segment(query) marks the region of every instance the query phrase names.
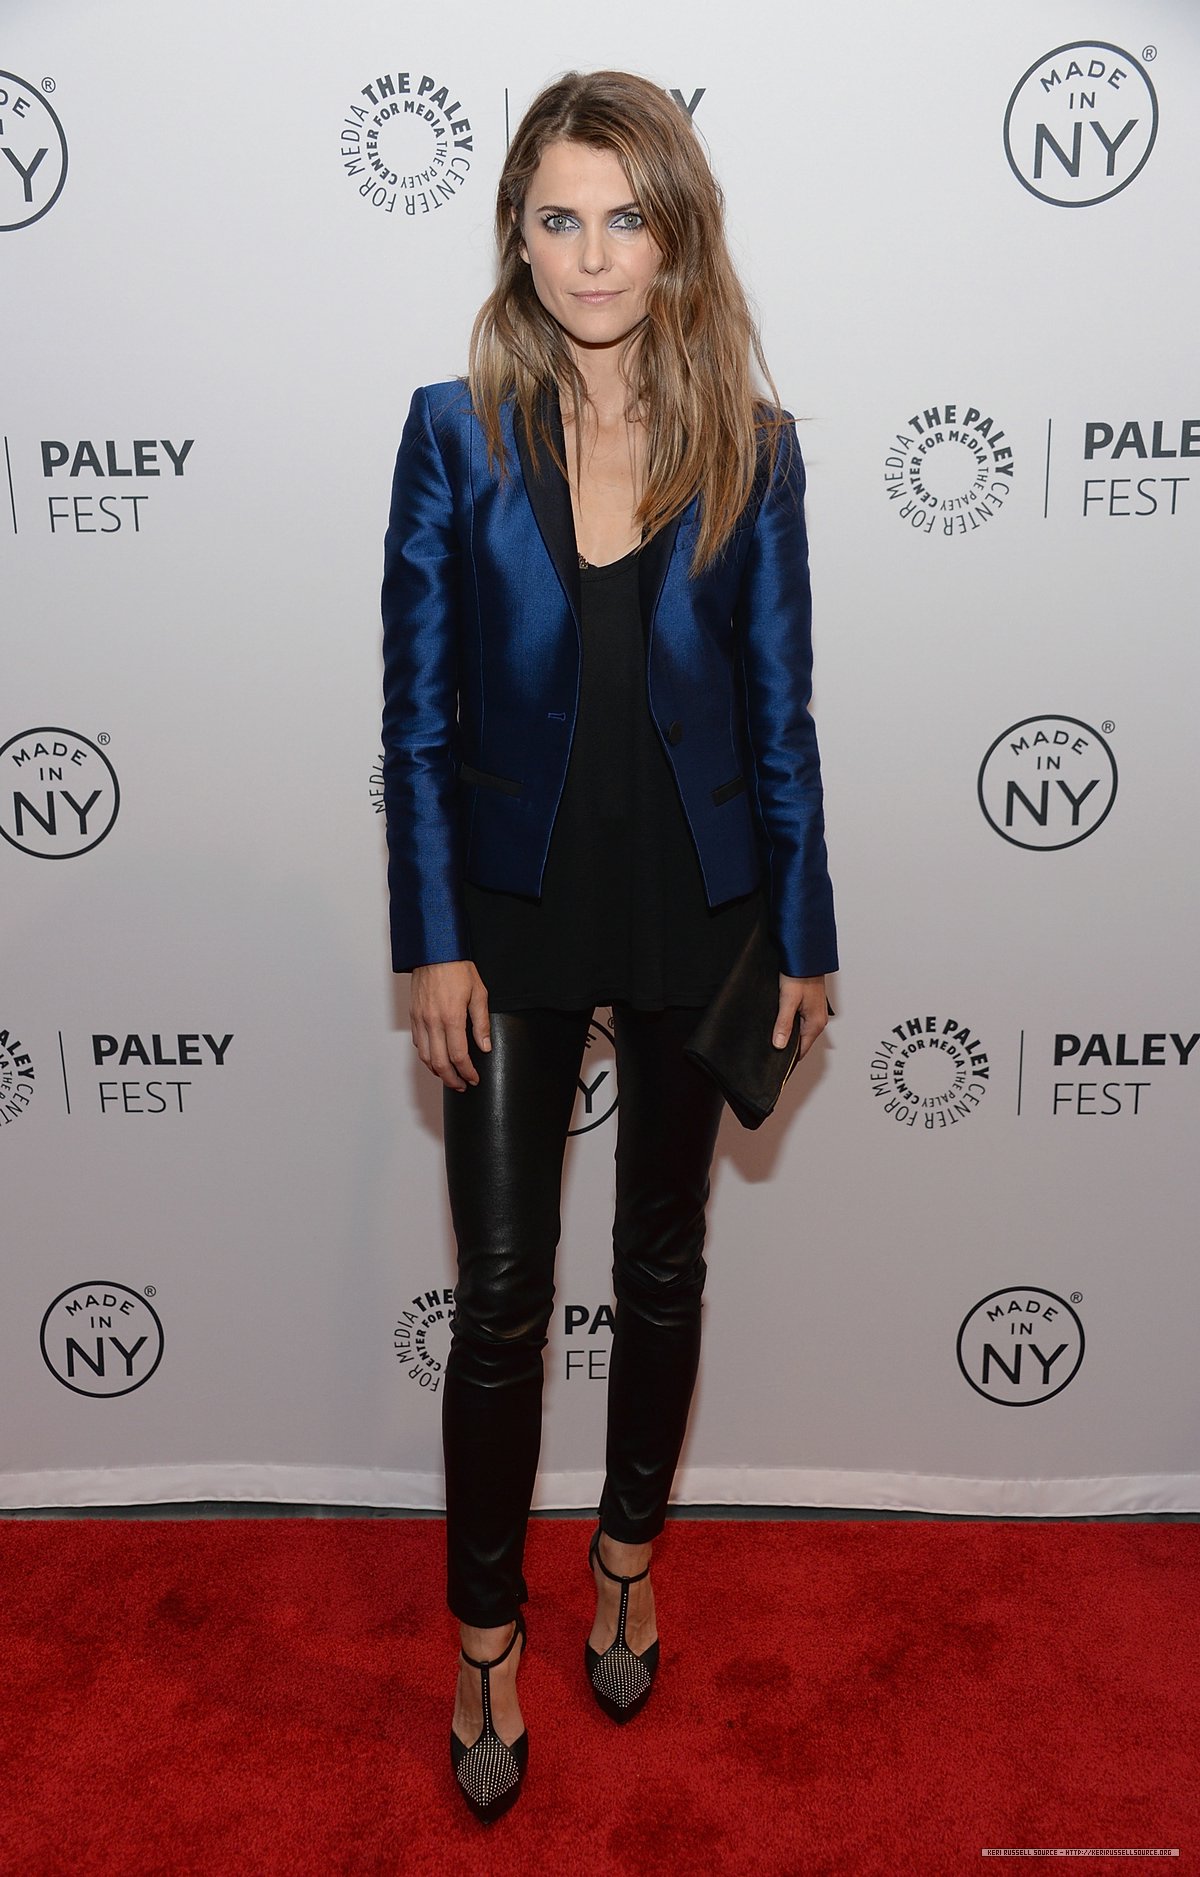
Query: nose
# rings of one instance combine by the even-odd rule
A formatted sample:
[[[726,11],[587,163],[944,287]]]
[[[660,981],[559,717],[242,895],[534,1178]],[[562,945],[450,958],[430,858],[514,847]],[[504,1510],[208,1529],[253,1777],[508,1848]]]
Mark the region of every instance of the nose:
[[[589,228],[585,223],[580,259],[581,270],[589,274],[598,274],[608,270],[610,263],[607,236],[607,230],[602,226],[593,226]]]

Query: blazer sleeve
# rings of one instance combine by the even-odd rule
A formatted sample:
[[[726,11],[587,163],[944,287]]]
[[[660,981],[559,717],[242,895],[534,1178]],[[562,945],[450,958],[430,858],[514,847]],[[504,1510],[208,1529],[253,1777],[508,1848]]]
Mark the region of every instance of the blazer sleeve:
[[[457,739],[460,552],[455,532],[453,489],[433,427],[427,390],[420,386],[413,395],[396,460],[385,545],[382,596],[384,687],[383,722],[383,769],[393,970],[401,973],[423,964],[468,958],[469,939],[461,886],[463,874],[457,795]]]
[[[809,709],[812,670],[811,611],[807,537],[803,509],[805,472],[793,420],[788,412],[773,473],[764,490],[753,529],[735,611],[752,771],[753,798],[765,845],[771,925],[786,976],[815,976],[838,969],[832,890],[826,852],[822,786],[816,730]]]

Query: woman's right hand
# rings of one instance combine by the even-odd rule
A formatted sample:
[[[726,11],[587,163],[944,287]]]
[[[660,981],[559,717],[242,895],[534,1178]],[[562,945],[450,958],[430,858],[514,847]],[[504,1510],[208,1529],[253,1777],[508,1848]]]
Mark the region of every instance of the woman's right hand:
[[[477,1047],[490,1052],[490,1022],[486,989],[472,961],[462,960],[414,967],[411,973],[410,1012],[412,1039],[422,1061],[449,1088],[461,1092],[468,1084],[477,1085],[480,1077],[469,1055],[466,1024],[468,1013]]]

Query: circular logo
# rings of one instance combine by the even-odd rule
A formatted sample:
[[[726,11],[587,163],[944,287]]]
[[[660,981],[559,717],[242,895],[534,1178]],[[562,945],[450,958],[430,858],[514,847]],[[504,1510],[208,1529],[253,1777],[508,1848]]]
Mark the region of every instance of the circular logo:
[[[42,1320],[40,1342],[44,1360],[54,1376],[71,1391],[104,1399],[127,1394],[142,1386],[157,1369],[163,1353],[163,1329],[159,1317],[144,1295],[112,1281],[74,1285],[54,1299]]]
[[[895,436],[885,457],[884,484],[886,493],[900,519],[917,533],[944,538],[974,533],[1001,512],[1012,488],[1014,465],[1013,450],[1002,425],[981,407],[958,401],[931,405],[913,413]]]
[[[956,1351],[960,1370],[974,1390],[1000,1405],[1021,1406],[1044,1402],[1063,1390],[1078,1372],[1084,1353],[1084,1327],[1070,1303],[1047,1289],[1032,1287],[1007,1287],[989,1294],[969,1311],[958,1332]]]
[[[606,1024],[593,1016],[589,1029],[579,1076],[577,1093],[569,1135],[580,1135],[593,1130],[609,1118],[616,1109],[618,1096],[615,1068],[615,1036],[610,1023]]]
[[[1085,40],[1058,47],[1032,65],[1013,90],[1004,118],[1004,147],[1010,167],[1023,186],[1042,201],[1064,207],[1087,207],[1107,200],[1128,186],[1145,166],[1158,131],[1158,105],[1154,88],[1143,65],[1125,50],[1108,42]]]
[[[18,1119],[30,1103],[34,1094],[35,1070],[30,1053],[12,1031],[0,1028],[0,1128]]]
[[[434,1395],[440,1391],[450,1345],[454,1308],[454,1293],[452,1287],[438,1287],[416,1296],[398,1318],[393,1333],[393,1352],[406,1378]]]
[[[903,1126],[937,1132],[968,1118],[978,1106],[990,1085],[990,1062],[980,1040],[956,1017],[920,1016],[899,1022],[877,1045],[869,1073],[873,1095],[882,1102],[883,1112]]]
[[[0,71],[0,231],[13,231],[37,221],[57,202],[65,181],[67,169],[67,146],[62,124],[42,91],[14,74]]]
[[[428,74],[398,72],[382,74],[361,89],[361,103],[354,104],[344,117],[340,132],[343,168],[364,202],[384,212],[414,218],[432,213],[456,197],[470,173],[473,156],[473,127],[453,89]]]
[[[988,822],[997,833],[1015,845],[1028,849],[1058,850],[1078,843],[1094,832],[1109,815],[1117,790],[1117,769],[1111,749],[1101,734],[1083,721],[1057,714],[1029,718],[1011,727],[993,742],[983,759],[978,776],[978,800]]]
[[[376,815],[383,815],[386,810],[384,768],[384,756],[382,751],[371,773],[369,784],[370,799]]]
[[[70,858],[89,852],[109,834],[117,816],[121,796],[115,770],[98,746],[75,732],[55,727],[42,727],[23,732],[0,747],[0,836],[28,855],[50,858]]]

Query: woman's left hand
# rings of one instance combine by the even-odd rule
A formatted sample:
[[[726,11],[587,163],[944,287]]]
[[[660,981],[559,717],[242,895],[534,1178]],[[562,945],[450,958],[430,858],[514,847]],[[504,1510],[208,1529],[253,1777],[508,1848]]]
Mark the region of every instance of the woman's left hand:
[[[785,1048],[790,1037],[796,1012],[800,1010],[802,1025],[799,1060],[803,1059],[829,1020],[824,976],[796,978],[779,974],[779,1004],[773,1039],[774,1047]]]

